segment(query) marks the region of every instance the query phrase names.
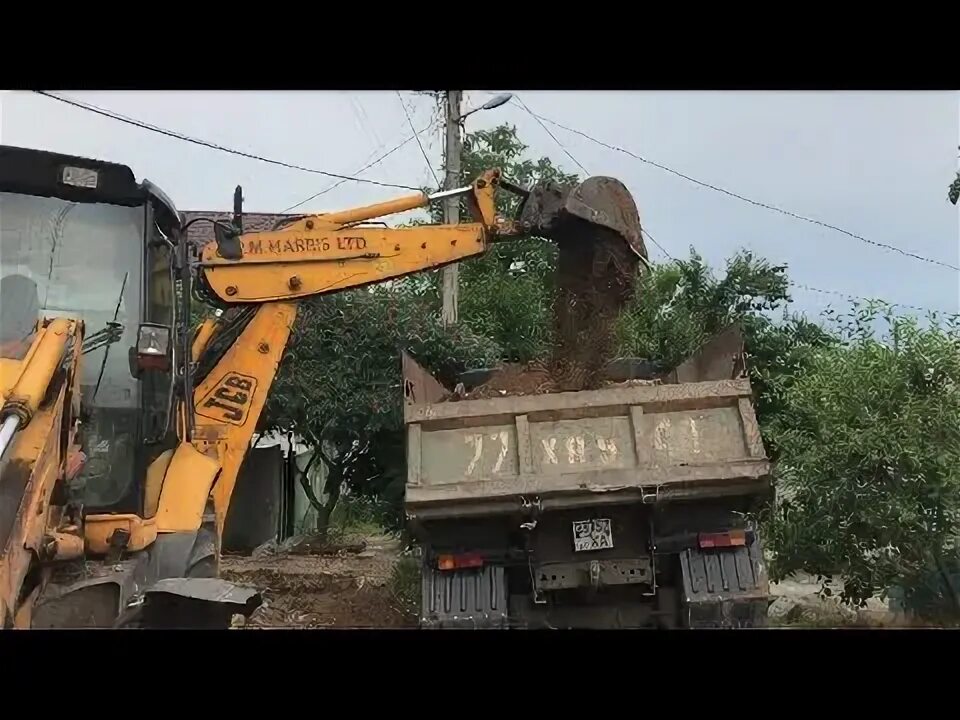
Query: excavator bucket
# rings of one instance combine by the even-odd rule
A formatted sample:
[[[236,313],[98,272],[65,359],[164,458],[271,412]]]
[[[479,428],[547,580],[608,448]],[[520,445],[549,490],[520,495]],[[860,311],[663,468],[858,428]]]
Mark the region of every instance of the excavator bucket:
[[[611,177],[597,176],[588,179],[574,187],[564,187],[552,182],[538,184],[531,189],[520,211],[519,223],[535,232],[559,242],[597,242],[597,237],[610,238],[611,232],[622,240],[621,252],[610,253],[621,271],[626,274],[639,262],[647,264],[648,254],[642,235],[638,211],[634,199],[623,183]]]
[[[523,230],[552,240],[559,249],[557,269],[558,294],[555,317],[555,358],[558,369],[558,388],[571,391],[594,388],[602,379],[604,360],[613,352],[615,341],[614,326],[619,313],[635,294],[641,267],[648,265],[636,203],[623,183],[611,177],[592,177],[573,187],[563,187],[555,183],[539,184],[530,190],[520,211],[518,221]]]

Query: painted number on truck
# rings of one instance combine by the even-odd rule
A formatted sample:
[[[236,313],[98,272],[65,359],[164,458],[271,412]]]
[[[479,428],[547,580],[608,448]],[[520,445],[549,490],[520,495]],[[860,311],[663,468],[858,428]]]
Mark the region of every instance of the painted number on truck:
[[[491,472],[495,474],[500,472],[509,452],[509,435],[507,431],[501,431],[497,433],[492,433],[487,436],[491,442],[487,446],[489,453],[496,453],[495,459],[491,458],[493,464]],[[465,443],[471,446],[471,458],[465,470],[465,475],[471,476],[476,474],[478,467],[482,469],[482,460],[484,453],[484,434],[477,433],[464,436]]]
[[[542,438],[541,443],[543,453],[542,460],[543,465],[559,465],[562,458],[567,464],[574,465],[587,463],[589,445],[584,436],[575,435],[559,439],[555,437]],[[599,462],[604,465],[616,463],[618,455],[618,449],[615,439],[596,436],[593,440],[598,452]]]
[[[255,378],[234,373],[227,373],[197,405],[197,414],[218,421],[240,426],[246,422],[253,396],[256,390],[257,382]]]

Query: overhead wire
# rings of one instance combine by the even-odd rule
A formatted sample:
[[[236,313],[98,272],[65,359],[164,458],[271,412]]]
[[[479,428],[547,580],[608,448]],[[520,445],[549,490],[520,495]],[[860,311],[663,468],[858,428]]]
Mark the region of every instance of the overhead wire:
[[[722,187],[698,179],[663,164],[642,156],[622,147],[605,142],[582,131],[565,125],[545,116],[534,113],[519,97],[514,96],[521,108],[531,115],[542,127],[545,122],[582,137],[608,149],[621,153],[702,187],[730,196],[743,202],[799,220],[835,231],[872,246],[897,253],[910,258],[956,271],[960,271],[960,266],[924,256],[889,244],[873,240],[835,225],[789,211],[783,208],[750,198]]]
[[[521,98],[514,96],[517,101],[522,107],[527,112],[537,121],[544,130],[557,144],[566,155],[585,173],[589,174],[585,167],[576,159],[546,126],[537,115],[528,108]]]
[[[880,303],[894,307],[900,307],[928,313],[932,313],[955,316],[960,314],[958,311],[949,311],[941,309],[933,309],[915,305],[890,301],[882,298],[855,295],[840,291],[819,288],[792,281],[788,283],[794,287],[811,292],[842,297],[850,301],[862,301],[872,303]]]
[[[436,119],[413,135],[407,137],[397,145],[368,163],[355,172],[354,175],[358,176],[364,172],[380,163],[422,134],[428,131],[436,125]],[[287,208],[282,211],[281,214],[287,213],[292,210],[303,205],[308,202],[327,193],[344,184],[347,180],[340,180]]]
[[[65,104],[143,129],[183,141],[241,157],[300,171],[355,182],[385,187],[414,190],[421,190],[414,186],[367,179],[307,167],[274,159],[225,146],[171,130],[94,105],[59,96],[46,91],[38,90],[33,92]]]
[[[586,174],[590,176],[590,172],[586,168],[563,144],[539,119],[526,105],[520,98],[515,96],[517,100],[526,111],[538,121],[541,126],[545,131],[568,157]],[[645,228],[641,227],[641,233],[645,236],[667,257],[672,260],[676,260]]]
[[[418,146],[425,161],[428,169],[432,175],[437,186],[441,188],[441,184],[437,175],[432,166],[432,164],[420,140],[419,134],[414,127],[410,114],[399,91],[395,91],[397,98],[401,105],[411,131],[413,132]]]
[[[926,312],[941,313],[951,315],[956,315],[960,313],[941,310],[932,310],[928,308],[902,303],[895,303],[878,298],[870,298],[854,295],[839,291],[818,288],[793,281],[788,281],[789,285],[812,292],[839,296],[849,300],[856,300],[870,302],[881,302],[892,307],[901,307]],[[580,168],[589,175],[589,172],[549,130],[544,127],[548,134],[561,149]],[[641,233],[646,237],[671,260],[677,261],[645,228],[641,228]],[[539,123],[540,118],[527,107],[523,101],[517,98],[523,109],[533,116]],[[585,133],[578,133],[588,137]],[[560,127],[565,127],[556,123]]]

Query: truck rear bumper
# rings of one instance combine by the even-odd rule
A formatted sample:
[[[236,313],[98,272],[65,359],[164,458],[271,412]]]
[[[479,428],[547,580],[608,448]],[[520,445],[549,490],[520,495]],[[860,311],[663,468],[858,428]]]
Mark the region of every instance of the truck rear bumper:
[[[426,520],[438,518],[492,515],[515,512],[528,501],[538,498],[543,511],[634,502],[653,503],[665,501],[762,494],[769,492],[769,461],[751,459],[737,462],[652,468],[641,468],[552,475],[525,475],[503,480],[481,480],[433,485],[408,485],[406,489],[406,509],[411,518]]]

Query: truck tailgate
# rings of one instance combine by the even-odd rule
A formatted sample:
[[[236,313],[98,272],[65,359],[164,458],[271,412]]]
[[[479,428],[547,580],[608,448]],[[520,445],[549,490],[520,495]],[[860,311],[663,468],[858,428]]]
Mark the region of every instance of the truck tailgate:
[[[750,398],[751,388],[748,379],[737,379],[461,401],[409,404],[405,409],[408,437],[407,509],[417,516],[483,513],[515,510],[518,501],[538,499],[543,505],[560,507],[623,501],[626,494],[649,500],[764,492],[769,482],[769,468]]]

